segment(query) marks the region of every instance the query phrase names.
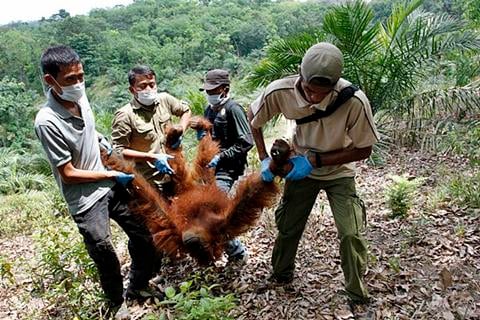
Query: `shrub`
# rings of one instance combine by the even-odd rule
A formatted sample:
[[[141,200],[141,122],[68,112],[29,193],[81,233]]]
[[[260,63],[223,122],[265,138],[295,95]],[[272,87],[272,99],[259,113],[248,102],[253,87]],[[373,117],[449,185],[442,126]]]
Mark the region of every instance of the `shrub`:
[[[464,175],[456,175],[449,181],[447,185],[447,189],[446,193],[448,193],[452,200],[460,205],[464,205],[468,206],[472,208],[480,208],[480,172],[470,176]]]
[[[169,287],[165,288],[166,300],[159,303],[162,305],[173,305],[177,313],[174,319],[187,320],[201,320],[234,319],[228,315],[228,312],[235,307],[235,298],[232,293],[224,296],[214,297],[211,290],[218,285],[214,285],[207,287],[203,286],[198,290],[193,290],[192,285],[193,281],[182,282],[180,286],[180,291],[177,293],[173,287]]]
[[[387,200],[387,204],[391,211],[390,216],[391,218],[399,217],[403,218],[407,216],[408,212],[411,208],[416,190],[418,186],[422,183],[423,179],[419,178],[411,179],[401,176],[391,176],[392,182],[386,189],[385,193]]]
[[[50,215],[38,222],[36,227],[37,231],[34,236],[37,254],[32,271],[33,284],[35,288],[34,293],[41,296],[46,305],[45,312],[54,311],[54,314],[49,313],[47,318],[70,319],[76,318],[83,319],[96,319],[100,318],[98,307],[102,292],[98,283],[98,275],[94,264],[87,252],[81,237],[70,217],[55,216]]]

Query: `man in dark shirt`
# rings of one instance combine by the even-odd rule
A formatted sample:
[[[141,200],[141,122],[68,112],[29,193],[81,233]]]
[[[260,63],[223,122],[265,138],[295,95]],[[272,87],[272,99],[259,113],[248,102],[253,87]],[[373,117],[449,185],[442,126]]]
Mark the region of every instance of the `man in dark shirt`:
[[[230,83],[228,71],[220,69],[215,69],[207,72],[205,80],[200,90],[205,91],[209,103],[203,115],[213,124],[212,133],[212,138],[220,143],[220,153],[214,156],[208,166],[215,169],[216,183],[219,188],[228,193],[234,183],[244,172],[247,162],[247,153],[253,146],[253,140],[244,109],[230,97]],[[234,239],[228,243],[226,252],[230,261],[235,260],[244,260],[246,256],[246,252],[244,247],[238,239]],[[202,130],[197,130],[197,138],[200,140],[207,133]],[[190,125],[194,130],[198,127],[195,121],[191,121]]]

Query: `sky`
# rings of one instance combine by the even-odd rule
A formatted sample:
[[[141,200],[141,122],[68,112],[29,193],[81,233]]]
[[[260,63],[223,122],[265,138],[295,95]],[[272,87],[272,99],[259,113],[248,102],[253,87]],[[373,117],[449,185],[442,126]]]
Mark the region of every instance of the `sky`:
[[[47,18],[56,13],[61,9],[65,9],[72,16],[80,14],[87,14],[91,9],[98,8],[110,8],[116,5],[126,5],[134,2],[132,0],[0,0],[0,26],[15,21],[32,21],[39,20],[43,17]]]

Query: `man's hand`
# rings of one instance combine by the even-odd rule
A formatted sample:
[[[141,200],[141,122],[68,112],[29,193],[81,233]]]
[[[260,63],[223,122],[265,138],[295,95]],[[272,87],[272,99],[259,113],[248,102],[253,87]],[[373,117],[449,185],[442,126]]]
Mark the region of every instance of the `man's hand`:
[[[209,163],[208,162],[207,168],[215,168],[217,166],[220,159],[220,155],[218,154],[216,155],[215,155]]]
[[[175,173],[168,163],[168,160],[175,158],[174,157],[170,155],[166,154],[155,154],[156,160],[154,161],[154,165],[155,167],[160,173],[173,175]]]
[[[183,136],[179,136],[177,141],[172,144],[171,147],[172,149],[176,149],[179,148],[182,142],[183,138]]]
[[[200,117],[196,116],[197,117],[192,117],[189,122],[189,126],[193,129],[197,130],[200,126]]]
[[[124,187],[127,187],[130,182],[134,179],[134,175],[121,172],[116,172],[118,173],[115,177],[116,182],[120,184]]]
[[[102,136],[102,137],[103,138],[99,139],[99,143],[100,147],[104,149],[106,152],[108,157],[109,156],[112,154],[113,150],[112,146],[105,137]]]
[[[199,130],[196,130],[196,137],[199,142],[204,137],[205,137],[207,133],[206,130],[201,129],[197,129]]]
[[[264,182],[273,182],[274,178],[274,174],[270,171],[270,164],[272,160],[269,156],[268,158],[263,159],[261,163],[261,177]]]
[[[287,180],[300,180],[306,177],[310,174],[313,169],[312,165],[308,160],[306,156],[296,156],[291,158],[290,157],[289,161],[293,166],[292,170],[285,176],[286,181]]]

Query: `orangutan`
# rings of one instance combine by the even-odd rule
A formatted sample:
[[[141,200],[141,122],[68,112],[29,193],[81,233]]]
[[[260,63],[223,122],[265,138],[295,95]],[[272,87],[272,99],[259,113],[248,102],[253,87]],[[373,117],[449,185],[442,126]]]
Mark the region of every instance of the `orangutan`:
[[[266,183],[262,181],[259,173],[251,173],[239,182],[234,196],[230,196],[218,188],[215,183],[214,169],[207,168],[207,164],[219,151],[219,145],[212,140],[210,133],[211,124],[208,120],[201,118],[199,128],[205,129],[208,133],[199,143],[196,157],[191,165],[187,164],[181,148],[172,149],[169,142],[178,140],[174,137],[180,133],[171,128],[167,134],[167,153],[175,157],[169,162],[175,173],[172,177],[175,187],[173,198],[165,198],[140,174],[134,170],[133,163],[125,161],[118,155],[114,154],[108,157],[103,153],[103,161],[110,168],[121,171],[136,174],[129,189],[132,196],[130,204],[131,211],[143,218],[153,237],[154,244],[157,250],[173,258],[186,254],[190,255],[203,265],[208,264],[218,259],[223,252],[228,241],[246,232],[255,224],[263,209],[273,205],[279,192],[279,188],[276,183]],[[289,154],[290,150],[287,145],[276,142],[280,155]],[[278,168],[271,168],[279,172],[283,171]]]

